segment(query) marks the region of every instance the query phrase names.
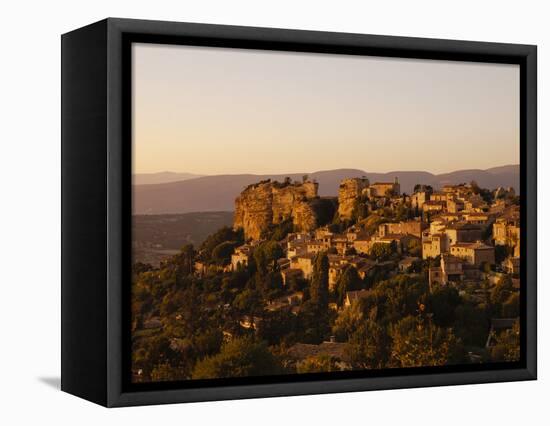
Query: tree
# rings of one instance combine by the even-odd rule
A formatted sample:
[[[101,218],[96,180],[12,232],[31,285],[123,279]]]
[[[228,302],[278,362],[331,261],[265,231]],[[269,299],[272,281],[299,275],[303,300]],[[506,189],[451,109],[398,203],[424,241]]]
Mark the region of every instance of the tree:
[[[297,364],[297,373],[313,373],[324,372],[339,371],[336,358],[332,356],[325,354],[320,355],[307,357],[307,358]]]
[[[391,340],[387,332],[385,327],[382,327],[374,321],[369,319],[360,326],[352,333],[346,348],[346,352],[351,362],[353,368],[358,369],[383,369],[387,362],[391,345]]]
[[[276,260],[284,256],[284,252],[280,245],[275,241],[266,241],[258,246],[255,250],[253,254],[257,269],[259,273],[263,275],[270,271],[274,271],[276,268]]]
[[[392,343],[391,348],[391,364],[395,367],[407,367],[438,366],[460,361],[462,349],[460,341],[455,337],[451,329],[445,329],[435,326],[432,322],[429,316],[425,316],[421,313],[416,317],[410,316],[403,319],[391,328]],[[422,312],[422,304],[420,309]]]
[[[509,276],[505,276],[491,289],[489,300],[492,305],[492,309],[494,314],[500,316],[503,314],[502,311],[503,305],[511,296],[515,291],[513,287],[513,282]]]
[[[235,230],[231,228],[226,226],[221,228],[213,234],[207,237],[200,247],[199,252],[200,253],[199,258],[204,261],[208,262],[211,260],[212,252],[216,246],[224,242],[228,241],[232,241],[239,245],[244,242],[243,229]]]
[[[219,353],[215,355],[204,358],[196,364],[192,374],[192,379],[206,379],[230,377],[237,377],[260,376],[279,374],[283,371],[279,361],[269,350],[266,344],[262,342],[255,342],[251,337],[243,337],[241,338],[235,338],[229,342],[223,344]]]
[[[338,341],[344,342],[348,340],[355,330],[357,330],[365,321],[362,307],[360,303],[355,303],[340,311],[334,323],[332,331]]]
[[[174,269],[176,280],[180,281],[184,277],[192,273],[193,273],[194,263],[196,253],[191,243],[183,246],[178,254],[177,254],[168,260],[167,265],[172,266]]]
[[[491,360],[494,361],[518,361],[520,358],[520,332],[519,321],[516,321],[514,325],[511,329],[505,330],[496,336],[496,345],[491,348],[490,352]]]
[[[315,258],[310,290],[311,300],[320,311],[326,311],[328,308],[328,275],[329,263],[327,254],[321,251]]]
[[[455,320],[455,311],[457,307],[461,302],[461,299],[458,292],[455,288],[447,286],[443,286],[434,289],[428,297],[427,304],[427,310],[434,314],[433,318],[436,325],[444,327],[448,327],[452,325]]]
[[[371,259],[383,261],[387,260],[391,257],[394,252],[392,249],[392,245],[390,244],[375,242],[371,247],[369,252]]]
[[[231,241],[226,241],[217,245],[212,251],[211,257],[213,262],[221,266],[226,265],[230,262],[231,256],[234,250],[238,243]]]
[[[361,289],[362,285],[362,281],[359,276],[355,267],[350,265],[351,266],[346,267],[338,279],[336,284],[337,300],[338,305],[341,306],[343,305],[345,297],[347,291],[352,291]]]
[[[259,312],[262,310],[263,306],[260,295],[258,291],[247,288],[236,296],[233,303],[234,308],[243,313],[251,314]]]

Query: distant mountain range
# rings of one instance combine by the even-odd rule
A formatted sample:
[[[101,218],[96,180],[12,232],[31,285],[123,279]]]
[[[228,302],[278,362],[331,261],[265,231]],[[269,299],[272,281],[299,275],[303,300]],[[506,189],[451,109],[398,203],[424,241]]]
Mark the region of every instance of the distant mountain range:
[[[397,177],[401,185],[401,192],[413,193],[414,185],[418,183],[430,185],[437,189],[446,184],[466,183],[475,180],[479,186],[492,189],[499,187],[513,187],[519,193],[519,165],[508,165],[484,170],[477,169],[456,171],[449,173],[435,175],[429,172],[415,171],[397,171],[385,173],[371,173],[356,169],[341,169],[308,173],[302,173],[267,175],[242,174],[236,175],[221,175],[194,177],[187,177],[183,180],[158,182],[151,184],[139,184],[144,178],[134,179],[134,214],[156,214],[219,211],[233,211],[235,199],[247,185],[266,179],[282,181],[287,177],[300,181],[305,174],[319,183],[319,196],[337,196],[341,179],[366,176],[371,182],[392,181]],[[190,175],[174,173],[170,175]],[[159,175],[170,172],[154,174]]]
[[[165,171],[166,172],[150,173],[142,173],[133,175],[133,185],[152,184],[156,184],[167,183],[171,182],[182,181],[195,178],[202,177],[202,175],[195,174],[189,173],[181,173]]]

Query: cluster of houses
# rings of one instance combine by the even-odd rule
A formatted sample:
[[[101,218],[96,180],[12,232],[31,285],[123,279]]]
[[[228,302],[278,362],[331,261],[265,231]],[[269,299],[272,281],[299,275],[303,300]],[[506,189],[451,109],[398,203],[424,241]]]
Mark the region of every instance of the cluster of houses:
[[[368,185],[363,178],[355,183],[348,179],[346,184],[364,197],[366,191],[369,210],[381,206],[393,208],[403,204],[415,212],[413,219],[400,221],[382,221],[375,230],[365,228],[360,221],[341,232],[333,232],[330,227],[320,227],[312,231],[290,233],[280,243],[284,256],[276,261],[285,287],[293,280],[312,278],[315,260],[318,252],[326,252],[329,260],[329,289],[334,290],[342,273],[351,265],[362,279],[381,271],[388,275],[413,272],[413,265],[422,265],[429,260],[428,277],[430,285],[459,285],[479,282],[485,279],[495,283],[502,274],[512,274],[514,284],[519,288],[520,256],[520,211],[512,188],[500,188],[493,192],[492,202],[488,203],[472,185],[465,184],[444,186],[439,192],[418,184],[413,195],[399,195],[399,182]],[[299,362],[312,356],[329,355],[340,360],[342,369],[346,369],[345,345],[331,340],[318,345],[299,343],[290,348],[291,355]],[[234,249],[229,266],[222,267],[224,271],[236,270],[247,266],[261,240],[252,240]],[[295,314],[299,311],[303,296],[299,290],[267,302],[266,311],[290,308]],[[345,292],[344,307],[350,306],[367,294],[367,290]],[[242,316],[240,327],[256,329],[263,319],[258,316]],[[392,254],[382,259],[372,254],[376,245],[390,245]],[[495,249],[499,245],[507,256],[496,265]],[[197,261],[195,265],[196,273],[205,273],[207,266]],[[501,326],[511,327],[516,319],[507,319]],[[350,213],[349,206],[340,205],[341,213]],[[340,309],[334,303],[332,309]]]
[[[328,227],[321,227],[311,232],[301,232],[291,233],[280,243],[285,254],[278,262],[284,286],[293,278],[309,279],[313,272],[315,255],[322,251],[327,251],[329,260],[329,287],[333,289],[344,269],[350,265],[355,266],[361,279],[379,268],[393,267],[395,273],[406,272],[414,262],[431,258],[441,258],[440,265],[429,269],[429,283],[447,284],[451,282],[480,279],[485,266],[495,267],[495,244],[508,247],[510,254],[496,269],[515,275],[519,274],[519,207],[509,201],[514,189],[498,189],[496,193],[501,194],[493,204],[489,204],[467,184],[444,186],[439,193],[422,186],[411,196],[402,196],[401,201],[422,212],[412,220],[382,223],[374,233],[368,233],[357,223],[341,233],[332,233]],[[261,241],[252,241],[235,249],[229,268],[235,270],[248,264],[254,248]],[[371,251],[376,244],[392,245],[400,260],[390,262],[372,258]],[[371,184],[369,191],[377,189]],[[395,183],[389,184],[394,191]]]

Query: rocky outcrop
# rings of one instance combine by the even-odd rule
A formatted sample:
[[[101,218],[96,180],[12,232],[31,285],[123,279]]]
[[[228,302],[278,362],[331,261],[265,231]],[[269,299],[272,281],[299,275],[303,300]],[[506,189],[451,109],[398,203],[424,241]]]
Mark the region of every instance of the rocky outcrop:
[[[271,225],[280,223],[291,218],[296,230],[311,231],[319,225],[314,200],[318,199],[318,184],[314,182],[307,182],[300,184],[272,182],[268,180],[248,186],[235,200],[235,210],[234,225],[235,229],[243,228],[246,239],[260,239],[263,233],[268,230]]]
[[[341,220],[348,220],[352,218],[353,212],[357,204],[357,200],[362,196],[363,191],[369,187],[369,180],[365,178],[352,178],[348,179],[344,179],[341,183],[339,188],[338,203],[338,213]]]

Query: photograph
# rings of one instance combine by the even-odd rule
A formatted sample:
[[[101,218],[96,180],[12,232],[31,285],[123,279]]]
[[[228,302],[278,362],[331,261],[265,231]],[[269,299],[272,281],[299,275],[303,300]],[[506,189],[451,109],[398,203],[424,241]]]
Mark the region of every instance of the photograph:
[[[511,64],[132,42],[131,50],[131,110],[132,202],[131,249],[131,384],[239,378],[283,377],[328,373],[414,369],[517,363],[521,358],[520,237],[520,64]]]

